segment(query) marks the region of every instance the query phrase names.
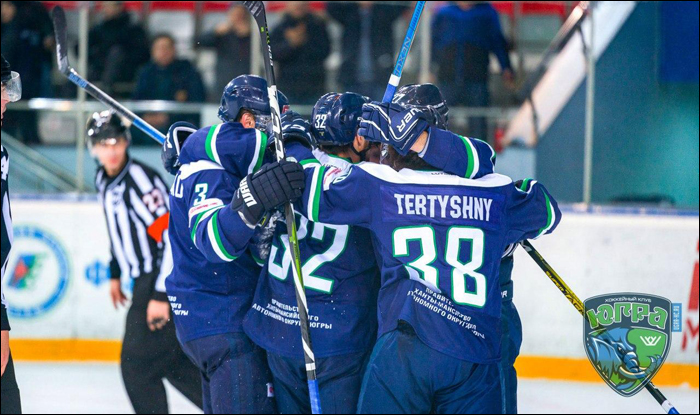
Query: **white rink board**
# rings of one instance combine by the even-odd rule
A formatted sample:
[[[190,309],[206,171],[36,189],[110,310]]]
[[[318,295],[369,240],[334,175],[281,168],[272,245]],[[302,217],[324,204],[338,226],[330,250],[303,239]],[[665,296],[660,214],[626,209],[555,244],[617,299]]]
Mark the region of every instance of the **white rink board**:
[[[15,239],[8,263],[7,274],[2,282],[2,290],[9,306],[13,337],[29,339],[122,339],[124,328],[125,310],[116,311],[111,303],[106,271],[110,258],[110,244],[103,210],[95,198],[87,202],[26,200],[16,200],[12,202],[13,223],[15,230]],[[62,268],[57,265],[60,254],[35,237],[20,236],[23,229],[37,230],[56,242],[67,258],[67,287],[63,294],[59,293],[58,284],[64,277]],[[11,281],[23,256],[35,256],[35,262],[26,278],[27,284],[23,287],[13,287]],[[102,269],[102,281],[89,281],[86,275],[88,268],[94,268],[97,263]],[[16,314],[33,308],[39,310],[36,316],[21,317]],[[53,297],[58,297],[54,304],[46,305]]]
[[[683,303],[683,323],[690,317],[697,328],[697,310],[689,314],[688,305],[693,271],[698,258],[698,216],[593,214],[574,213],[567,208],[560,226],[554,234],[537,240],[532,243],[582,299],[605,293],[635,291],[663,296],[676,303]],[[85,275],[88,269],[95,270],[95,263],[106,268],[109,260],[109,243],[102,209],[93,197],[84,201],[56,201],[16,200],[12,204],[16,229],[39,230],[63,247],[69,264],[68,283],[64,294],[56,303],[45,308],[41,314],[33,317],[12,316],[14,338],[67,339],[96,339],[119,340],[123,333],[124,311],[114,311],[109,298],[107,281],[96,284],[94,276],[90,279]],[[515,302],[521,313],[524,330],[523,355],[585,358],[582,339],[582,320],[575,310],[523,250],[518,250],[513,278],[515,282]],[[11,309],[38,309],[54,295],[59,281],[60,267],[50,243],[33,237],[17,237],[2,287]],[[681,348],[682,336],[675,333],[669,362],[698,364],[697,336],[691,340],[685,351]],[[9,285],[22,255],[37,258],[22,287]]]
[[[684,325],[687,318],[693,318],[697,328],[697,310],[690,316],[688,309],[693,271],[698,258],[698,217],[582,214],[565,212],[560,225],[554,234],[532,242],[535,247],[578,296],[582,300],[601,294],[621,292],[640,292],[665,297],[675,303],[682,303]],[[521,354],[528,355],[587,358],[583,346],[583,321],[580,315],[534,262],[523,249],[516,251],[514,274],[514,301],[520,312],[523,323],[524,339]],[[698,364],[697,335],[683,352],[681,333],[674,333],[669,362]]]

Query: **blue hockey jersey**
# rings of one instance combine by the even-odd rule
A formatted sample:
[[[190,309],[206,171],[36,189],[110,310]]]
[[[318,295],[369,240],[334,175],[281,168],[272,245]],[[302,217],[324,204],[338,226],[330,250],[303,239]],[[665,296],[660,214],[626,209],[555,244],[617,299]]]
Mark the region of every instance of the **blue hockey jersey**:
[[[378,306],[379,336],[395,329],[401,320],[412,325],[420,339],[431,348],[452,357],[477,363],[496,363],[500,357],[500,312],[501,304],[498,269],[502,254],[509,244],[551,233],[559,222],[561,216],[555,200],[536,181],[527,181],[518,189],[508,177],[492,174],[476,180],[462,178],[439,172],[422,172],[405,169],[398,173],[387,166],[364,163],[341,171],[320,165],[306,170],[307,186],[300,204],[302,213],[314,222],[356,225],[370,230],[378,258],[382,278]],[[291,145],[288,154],[302,161],[312,159],[312,154],[301,146]]]
[[[310,221],[305,217],[297,213],[297,225],[303,274],[310,316],[311,334],[315,356],[321,358],[364,351],[372,348],[376,339],[377,327],[377,297],[379,286],[379,273],[368,229],[340,224],[331,225]],[[303,358],[303,352],[299,324],[294,278],[292,274],[292,260],[286,222],[280,219],[276,226],[272,247],[258,284],[253,305],[244,322],[245,331],[251,339],[264,349],[283,356]],[[317,160],[307,166],[322,164],[330,169],[344,170],[351,165],[349,161],[328,155],[320,151],[313,151]]]
[[[256,230],[248,227],[230,206],[234,194],[243,178],[261,167],[267,145],[267,135],[256,130],[243,128],[240,123],[227,123],[201,129],[191,135],[185,143],[180,154],[181,167],[171,189],[170,235],[174,261],[174,268],[166,283],[179,339],[183,343],[202,337],[231,332],[241,332],[243,318],[250,308],[260,269],[249,252],[248,245]],[[218,149],[226,149],[228,157],[221,157]]]
[[[344,225],[329,225],[309,222],[304,216],[297,215],[303,272],[306,284],[315,354],[319,357],[324,357],[357,352],[371,348],[375,341],[377,329],[376,309],[379,274],[369,233],[366,229]],[[280,221],[276,226],[271,252],[259,281],[253,306],[244,323],[246,333],[261,347],[278,354],[293,357],[303,357],[294,284],[291,275],[291,257],[285,221]],[[458,136],[449,132],[433,129],[421,157],[437,167],[451,169],[456,174],[472,177],[492,173],[495,154],[488,144]],[[240,144],[225,140],[216,141],[209,139],[203,145],[189,146],[189,158],[215,160],[227,170],[242,174]],[[316,151],[315,156],[328,168],[343,170],[351,166],[348,161]],[[303,163],[312,168],[311,159]],[[202,135],[194,140],[203,140]],[[181,156],[183,162],[189,160]]]

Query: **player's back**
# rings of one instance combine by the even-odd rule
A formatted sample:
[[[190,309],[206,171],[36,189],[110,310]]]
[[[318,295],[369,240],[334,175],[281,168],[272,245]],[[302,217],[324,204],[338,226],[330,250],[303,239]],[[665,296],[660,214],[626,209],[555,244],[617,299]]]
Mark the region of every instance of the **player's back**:
[[[401,320],[410,323],[422,341],[432,348],[453,357],[478,363],[494,363],[500,357],[500,337],[499,318],[501,304],[498,269],[501,257],[508,244],[535,237],[553,230],[560,217],[556,203],[542,186],[533,181],[526,181],[519,189],[508,177],[492,174],[476,180],[464,179],[440,172],[403,169],[399,173],[387,166],[364,163],[336,175],[319,166],[307,179],[307,190],[304,199],[313,220],[361,225],[371,231],[382,275],[382,284],[379,296],[379,336],[395,329]]]
[[[302,269],[306,290],[315,355],[320,358],[363,351],[371,348],[376,338],[377,324],[377,295],[380,279],[369,230],[361,227],[313,222],[297,212],[297,235],[299,240]],[[296,293],[292,271],[292,261],[285,220],[279,220],[276,226],[270,254],[259,281],[253,306],[246,319],[245,325],[246,333],[262,347],[274,353],[290,357],[303,357],[302,346],[296,313]],[[319,163],[330,169],[345,170],[352,164],[348,161],[331,156],[317,150],[314,154]]]

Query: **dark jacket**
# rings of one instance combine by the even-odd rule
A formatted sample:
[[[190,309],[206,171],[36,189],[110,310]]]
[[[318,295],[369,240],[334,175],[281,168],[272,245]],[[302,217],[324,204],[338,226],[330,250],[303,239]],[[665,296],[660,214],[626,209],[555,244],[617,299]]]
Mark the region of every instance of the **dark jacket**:
[[[110,81],[123,82],[130,82],[135,80],[138,69],[149,61],[149,42],[146,34],[141,26],[133,24],[129,14],[125,12],[112,19],[106,20],[92,28],[89,34],[89,47],[88,51],[89,61],[89,75],[91,79],[102,80],[105,69],[109,65],[118,65]]]
[[[330,52],[330,41],[327,31],[326,24],[322,19],[310,14],[299,20],[294,19],[288,15],[283,16],[281,23],[271,32],[271,44],[273,57],[279,64],[279,74],[278,79],[279,87],[289,98],[292,103],[313,103],[325,92],[325,77],[324,62]],[[287,41],[284,34],[287,29],[296,27],[301,24],[305,24],[307,28],[307,43],[298,47],[292,47]]]
[[[393,39],[393,23],[405,12],[406,7],[402,6],[375,4],[371,10],[371,30],[372,60],[375,64],[374,71],[375,82],[386,85],[396,60],[395,45]],[[344,29],[342,41],[342,62],[338,77],[338,82],[345,86],[356,84],[358,60],[357,56],[360,50],[361,24],[360,8],[357,4],[338,2],[329,2],[327,6],[327,12],[335,20],[342,25]]]
[[[138,100],[161,100],[174,101],[178,92],[183,90],[187,92],[187,97],[186,102],[203,102],[205,99],[205,91],[202,79],[195,67],[189,62],[185,60],[176,60],[164,69],[152,62],[148,63],[140,73],[133,99]]]
[[[16,15],[12,21],[2,24],[1,35],[1,49],[4,56],[12,66],[12,70],[21,74],[23,86],[22,99],[27,99],[50,95],[49,75],[51,70],[52,58],[55,59],[52,51],[44,47],[44,39],[53,36],[53,29],[51,19],[44,5],[37,1],[15,1]]]
[[[203,35],[198,38],[198,46],[215,48],[217,57],[215,71],[215,85],[211,95],[220,99],[223,90],[228,83],[237,76],[250,73],[251,57],[250,49],[251,45],[251,40],[250,35],[243,37],[239,37],[235,32],[230,32],[222,36],[218,35],[213,31]]]
[[[510,69],[510,63],[507,51],[507,44],[502,32],[497,12],[490,4],[482,3],[473,6],[467,10],[462,10],[458,5],[449,5],[439,10],[432,23],[433,61],[438,67],[437,73],[439,81],[444,83],[457,82],[487,83],[488,79],[489,54],[493,52],[499,61],[502,70]]]

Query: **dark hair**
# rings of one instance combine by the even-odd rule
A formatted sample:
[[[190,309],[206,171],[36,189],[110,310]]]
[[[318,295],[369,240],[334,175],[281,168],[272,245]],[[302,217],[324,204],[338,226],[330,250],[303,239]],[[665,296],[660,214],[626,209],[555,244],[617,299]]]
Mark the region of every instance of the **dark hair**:
[[[354,143],[348,143],[350,144],[342,145],[320,145],[319,148],[325,153],[338,156],[342,153],[347,151],[351,151],[351,147]]]
[[[421,158],[417,153],[411,151],[405,156],[401,156],[393,147],[389,146],[385,163],[392,167],[394,170],[399,171],[405,168],[413,170],[439,170],[434,167]]]
[[[151,47],[153,47],[157,41],[164,38],[169,40],[173,47],[177,46],[176,45],[176,41],[174,37],[171,34],[163,32],[164,33],[159,33],[155,35],[152,39],[151,43]]]

